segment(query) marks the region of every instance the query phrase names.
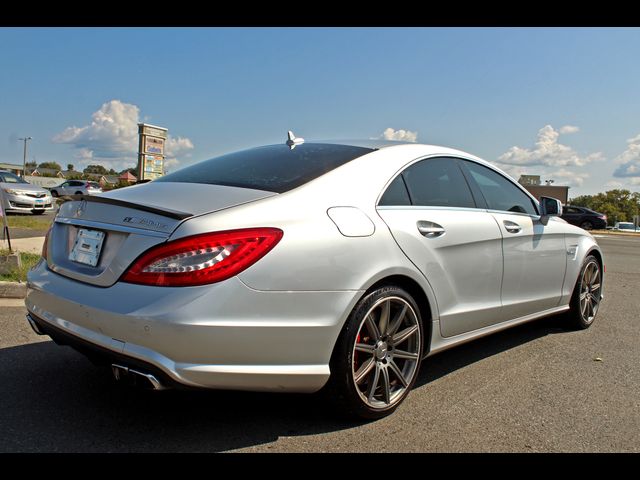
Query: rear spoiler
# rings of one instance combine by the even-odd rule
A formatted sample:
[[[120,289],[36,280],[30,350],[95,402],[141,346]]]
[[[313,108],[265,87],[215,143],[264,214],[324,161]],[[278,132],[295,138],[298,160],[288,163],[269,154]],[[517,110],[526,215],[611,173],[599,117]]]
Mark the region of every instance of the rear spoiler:
[[[167,209],[138,204],[108,197],[79,194],[81,195],[70,195],[61,198],[75,201],[87,201],[91,202],[115,205],[123,207],[135,209],[179,220],[183,220],[193,216],[193,214]]]

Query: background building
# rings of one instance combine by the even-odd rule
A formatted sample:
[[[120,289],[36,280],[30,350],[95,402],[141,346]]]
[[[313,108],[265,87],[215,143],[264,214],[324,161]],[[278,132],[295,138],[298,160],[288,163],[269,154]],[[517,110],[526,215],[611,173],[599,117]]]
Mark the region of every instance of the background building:
[[[518,182],[535,197],[539,200],[543,196],[555,198],[561,201],[562,205],[566,205],[568,201],[568,194],[569,186],[558,186],[550,184],[541,184],[541,180],[539,175],[521,175]]]

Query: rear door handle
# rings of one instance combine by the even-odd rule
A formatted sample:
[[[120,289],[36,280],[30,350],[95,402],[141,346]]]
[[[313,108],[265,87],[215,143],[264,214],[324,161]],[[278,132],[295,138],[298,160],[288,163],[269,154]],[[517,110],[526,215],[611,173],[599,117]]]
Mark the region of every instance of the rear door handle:
[[[518,233],[522,231],[522,227],[518,224],[514,222],[506,220],[504,220],[503,223],[505,227],[506,230],[510,233]]]
[[[433,222],[427,221],[418,221],[417,224],[418,231],[424,236],[428,238],[433,238],[441,236],[445,233],[445,229],[440,225]]]

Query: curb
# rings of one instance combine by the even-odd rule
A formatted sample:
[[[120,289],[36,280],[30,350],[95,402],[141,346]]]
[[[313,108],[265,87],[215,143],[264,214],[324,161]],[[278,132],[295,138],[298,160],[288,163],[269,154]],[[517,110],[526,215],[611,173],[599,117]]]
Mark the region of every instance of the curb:
[[[0,281],[0,298],[25,298],[27,290],[26,283],[12,282],[8,282]]]

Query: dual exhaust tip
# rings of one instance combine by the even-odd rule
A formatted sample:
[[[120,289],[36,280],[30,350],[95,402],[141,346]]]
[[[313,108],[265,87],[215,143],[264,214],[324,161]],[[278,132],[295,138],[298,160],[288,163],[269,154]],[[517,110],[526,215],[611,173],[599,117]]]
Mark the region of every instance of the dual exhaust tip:
[[[117,364],[112,364],[111,368],[113,376],[116,381],[126,383],[133,386],[145,389],[156,390],[165,390],[166,388],[154,375],[142,372]]]
[[[152,374],[146,373],[121,365],[115,363],[111,365],[112,374],[116,381],[145,389],[156,390],[166,390],[167,388]],[[35,333],[39,335],[46,335],[47,333],[43,331],[30,314],[26,314],[26,319]]]

